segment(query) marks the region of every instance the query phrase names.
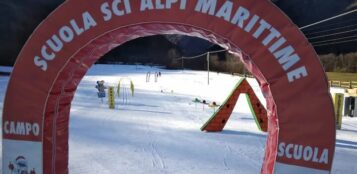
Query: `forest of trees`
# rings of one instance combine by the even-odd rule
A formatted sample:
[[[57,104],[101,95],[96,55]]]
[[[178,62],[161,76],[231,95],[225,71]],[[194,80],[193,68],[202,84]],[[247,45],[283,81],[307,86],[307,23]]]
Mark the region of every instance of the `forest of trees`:
[[[156,47],[162,44],[162,40],[158,40],[159,43],[149,46],[142,52],[135,52],[136,49],[125,46],[114,50],[103,57],[98,63],[111,63],[115,62],[118,63],[135,64],[158,65],[164,66],[170,69],[181,69],[181,68],[197,70],[207,70],[207,54],[203,54],[203,55],[194,59],[186,59],[182,60],[183,55],[181,49],[174,45],[166,43],[165,49],[153,49],[157,51],[155,54],[145,54],[151,49]],[[354,53],[338,54],[332,54],[319,55],[321,63],[326,72],[334,72],[357,73],[357,52]],[[247,74],[248,73],[244,66],[237,57],[227,52],[220,52],[218,53],[210,54],[210,70],[219,72]],[[207,50],[209,51],[222,50],[222,48],[217,47],[213,50]],[[158,38],[162,36],[154,36]]]
[[[357,52],[354,53],[340,54],[339,55],[333,54],[320,55],[320,59],[323,66],[326,72],[340,72],[357,73]]]

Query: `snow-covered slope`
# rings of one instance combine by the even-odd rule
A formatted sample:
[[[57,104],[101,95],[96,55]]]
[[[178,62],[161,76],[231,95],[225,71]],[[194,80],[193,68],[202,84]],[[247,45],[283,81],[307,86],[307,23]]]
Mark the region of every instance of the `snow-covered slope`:
[[[0,66],[0,73],[11,73],[12,69],[12,67],[8,66]]]
[[[70,137],[69,168],[71,174],[167,174],[211,174],[222,173],[227,174],[234,173],[251,174],[259,173],[264,153],[266,134],[259,131],[250,113],[244,97],[240,98],[233,114],[222,133],[205,133],[200,131],[200,127],[213,114],[213,109],[201,104],[196,104],[191,101],[197,98],[222,103],[241,77],[224,74],[210,73],[210,85],[207,85],[207,72],[170,70],[140,66],[108,65],[94,65],[81,82],[72,103],[70,126]],[[333,173],[357,173],[355,165],[357,158],[357,118],[344,118],[343,129],[337,133],[337,145]],[[106,85],[117,86],[119,79],[130,79],[134,82],[135,88],[135,93],[133,98],[127,88],[128,100],[125,105],[122,98],[116,98],[117,102],[115,111],[108,109],[107,101],[101,102],[97,97],[95,86],[97,80],[105,80]],[[3,99],[8,78],[0,75],[0,112],[2,112]],[[265,103],[256,81],[249,78],[249,83],[253,86],[261,101]],[[161,72],[162,76],[155,83],[154,72]],[[150,82],[146,82],[146,75],[151,71]],[[123,80],[121,86],[129,86],[128,80]]]

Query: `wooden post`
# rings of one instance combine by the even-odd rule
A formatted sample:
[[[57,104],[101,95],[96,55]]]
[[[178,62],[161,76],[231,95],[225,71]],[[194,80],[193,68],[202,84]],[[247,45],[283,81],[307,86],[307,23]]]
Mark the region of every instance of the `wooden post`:
[[[109,101],[108,100],[109,108],[111,109],[115,109],[115,98],[114,87],[112,86],[110,86],[108,90],[109,95],[108,93],[108,99]]]

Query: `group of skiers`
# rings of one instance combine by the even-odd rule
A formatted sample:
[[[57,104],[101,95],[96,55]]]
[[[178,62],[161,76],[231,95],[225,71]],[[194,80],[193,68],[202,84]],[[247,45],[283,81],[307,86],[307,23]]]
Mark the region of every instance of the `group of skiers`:
[[[158,78],[161,77],[161,72],[159,71],[160,72],[155,72],[154,74],[155,82],[158,82]],[[149,72],[151,71],[147,72],[146,77],[146,82],[150,82],[151,72]]]

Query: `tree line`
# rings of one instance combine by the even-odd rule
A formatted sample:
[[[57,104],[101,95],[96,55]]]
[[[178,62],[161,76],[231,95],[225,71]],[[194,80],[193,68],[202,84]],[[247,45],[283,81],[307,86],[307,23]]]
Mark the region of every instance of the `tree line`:
[[[331,53],[331,54],[320,55],[320,60],[326,72],[334,72],[353,73],[357,73],[357,52],[353,52],[355,53],[339,54],[335,54]]]
[[[154,55],[155,59],[146,58],[141,60],[136,58],[117,59],[113,57],[110,59],[108,59],[112,61],[110,62],[123,60],[123,62],[130,64],[136,63],[145,64],[150,64],[163,65],[170,69],[182,69],[203,70],[207,70],[207,55],[203,55],[194,59],[181,59],[182,55],[177,49],[171,48],[173,49],[169,49],[166,56],[161,53],[160,56],[155,56]],[[319,55],[320,61],[323,67],[326,72],[356,73],[357,73],[357,52],[352,53],[342,54],[335,54],[331,53],[329,54]],[[244,74],[248,73],[240,59],[233,55],[227,52],[222,52],[220,53],[210,54],[210,70],[219,72],[234,73]],[[107,62],[105,58],[102,62]]]

